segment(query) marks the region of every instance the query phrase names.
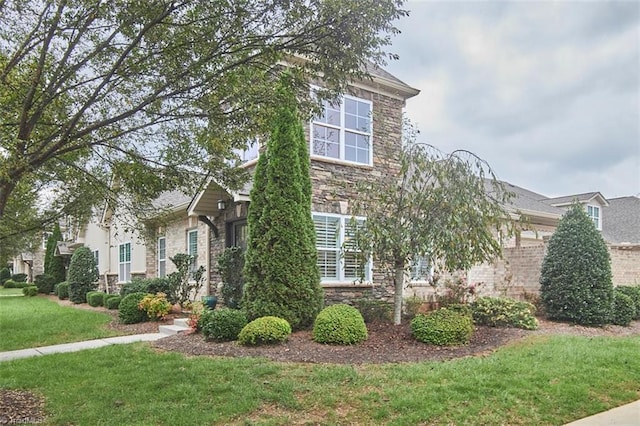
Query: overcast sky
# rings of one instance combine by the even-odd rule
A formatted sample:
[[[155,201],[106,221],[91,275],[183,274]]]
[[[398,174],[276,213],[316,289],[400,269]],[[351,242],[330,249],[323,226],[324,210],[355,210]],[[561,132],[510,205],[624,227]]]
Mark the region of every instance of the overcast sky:
[[[608,198],[640,194],[640,0],[607,2],[563,1],[506,2],[410,1],[405,5],[412,13],[397,23],[402,32],[394,40],[390,51],[400,54],[400,60],[390,63],[385,69],[422,92],[407,103],[406,113],[420,130],[419,141],[430,143],[447,152],[460,148],[471,150],[489,162],[501,179],[548,196],[557,196],[598,191]]]

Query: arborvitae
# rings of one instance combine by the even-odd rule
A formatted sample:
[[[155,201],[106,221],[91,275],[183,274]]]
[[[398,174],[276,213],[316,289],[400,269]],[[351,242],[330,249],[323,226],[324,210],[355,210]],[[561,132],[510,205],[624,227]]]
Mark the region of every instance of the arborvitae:
[[[62,241],[62,235],[59,224],[56,222],[52,235],[47,240],[44,265],[44,273],[51,276],[56,284],[65,281],[66,275],[65,267],[63,258],[59,256],[55,256],[55,252],[58,241]]]
[[[543,261],[540,280],[542,301],[549,318],[587,325],[600,325],[608,323],[613,303],[613,289],[609,254],[602,236],[586,213],[583,206],[575,203],[561,219],[555,232],[550,239],[547,252]]]
[[[295,97],[287,88],[286,77],[279,83],[278,94],[281,103],[274,117],[273,126],[266,150],[261,155],[257,166],[248,217],[249,231],[245,269],[245,284],[243,305],[251,319],[270,315],[286,319],[294,329],[310,327],[323,305],[323,294],[317,262],[317,251],[315,245],[315,232],[311,214],[311,185],[309,175],[309,156],[300,119],[298,115]]]
[[[79,247],[74,252],[72,256],[69,268],[69,299],[74,303],[86,303],[86,293],[97,288],[97,282],[99,275],[94,256],[89,248],[85,247]]]

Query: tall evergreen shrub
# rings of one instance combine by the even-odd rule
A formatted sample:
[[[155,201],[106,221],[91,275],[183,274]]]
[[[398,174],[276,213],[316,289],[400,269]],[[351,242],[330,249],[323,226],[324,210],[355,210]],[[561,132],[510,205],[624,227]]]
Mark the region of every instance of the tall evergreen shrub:
[[[74,303],[82,303],[86,302],[86,293],[97,288],[98,272],[94,257],[90,249],[86,247],[79,247],[74,252],[72,256],[69,268],[69,275],[68,279],[69,285],[69,299]]]
[[[286,319],[294,329],[310,327],[323,305],[323,295],[317,263],[317,251],[315,245],[315,231],[311,214],[311,184],[309,174],[309,156],[295,97],[288,88],[285,75],[279,84],[277,94],[281,102],[273,120],[273,127],[265,150],[259,158],[252,192],[248,218],[249,232],[244,272],[245,282],[243,303],[250,320],[265,316],[275,316]]]
[[[51,276],[55,284],[65,281],[66,277],[66,271],[63,258],[59,256],[55,256],[55,252],[58,241],[62,241],[62,235],[59,224],[56,222],[52,235],[47,240],[44,265],[44,273]]]
[[[609,253],[602,236],[586,213],[583,206],[575,203],[560,220],[556,231],[550,239],[547,252],[543,261],[540,280],[541,286],[541,299],[548,317],[552,319],[563,320],[585,325],[604,325],[609,320],[613,302],[613,291]]]

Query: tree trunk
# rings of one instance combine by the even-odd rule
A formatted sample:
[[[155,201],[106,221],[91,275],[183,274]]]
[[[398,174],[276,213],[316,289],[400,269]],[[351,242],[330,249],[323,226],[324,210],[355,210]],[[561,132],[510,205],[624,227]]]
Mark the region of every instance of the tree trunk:
[[[15,184],[5,179],[1,179],[0,182],[0,219],[4,214],[4,213],[9,197],[11,193],[15,187]]]
[[[401,324],[402,314],[403,292],[404,276],[405,274],[404,265],[405,267],[404,260],[398,260],[395,262],[394,277],[394,286],[395,284],[394,293],[394,324],[397,325]]]

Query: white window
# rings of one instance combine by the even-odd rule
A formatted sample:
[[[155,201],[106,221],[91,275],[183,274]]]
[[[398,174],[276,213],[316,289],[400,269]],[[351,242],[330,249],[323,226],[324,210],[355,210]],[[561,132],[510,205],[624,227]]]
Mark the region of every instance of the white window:
[[[96,265],[99,269],[99,250],[95,250],[93,251],[92,252],[95,262]]]
[[[316,243],[318,254],[318,265],[323,282],[352,282],[362,280],[371,281],[372,269],[371,261],[363,262],[359,255],[358,245],[355,240],[356,230],[351,217],[347,216],[324,214],[314,214],[313,218],[316,232]],[[355,224],[360,225],[364,224],[364,219],[357,219]]]
[[[422,256],[415,256],[410,265],[410,277],[411,281],[431,281],[433,273],[433,269],[430,263],[426,257]]]
[[[588,205],[587,207],[587,211],[588,215],[593,222],[596,228],[596,229],[601,230],[600,213],[600,208],[596,206]]]
[[[52,235],[52,232],[44,232],[43,235],[43,239],[42,248],[46,250],[47,246],[48,240]]]
[[[198,235],[197,230],[189,230],[187,236],[187,254],[193,256],[193,260],[190,268],[193,273],[197,268],[198,241]]]
[[[247,145],[245,149],[233,149],[234,153],[238,156],[240,160],[240,165],[250,161],[257,159],[259,155],[259,148],[260,146],[258,138],[251,140],[247,141]]]
[[[131,243],[125,243],[119,245],[119,282],[129,282],[131,279]]]
[[[312,155],[337,159],[360,164],[372,165],[373,154],[372,147],[372,123],[371,119],[372,103],[366,100],[346,96],[338,103],[334,104],[324,101],[322,114],[314,119],[311,126],[311,145],[310,150]]]
[[[157,272],[159,277],[161,278],[166,276],[166,238],[161,236],[158,240],[158,268]]]

